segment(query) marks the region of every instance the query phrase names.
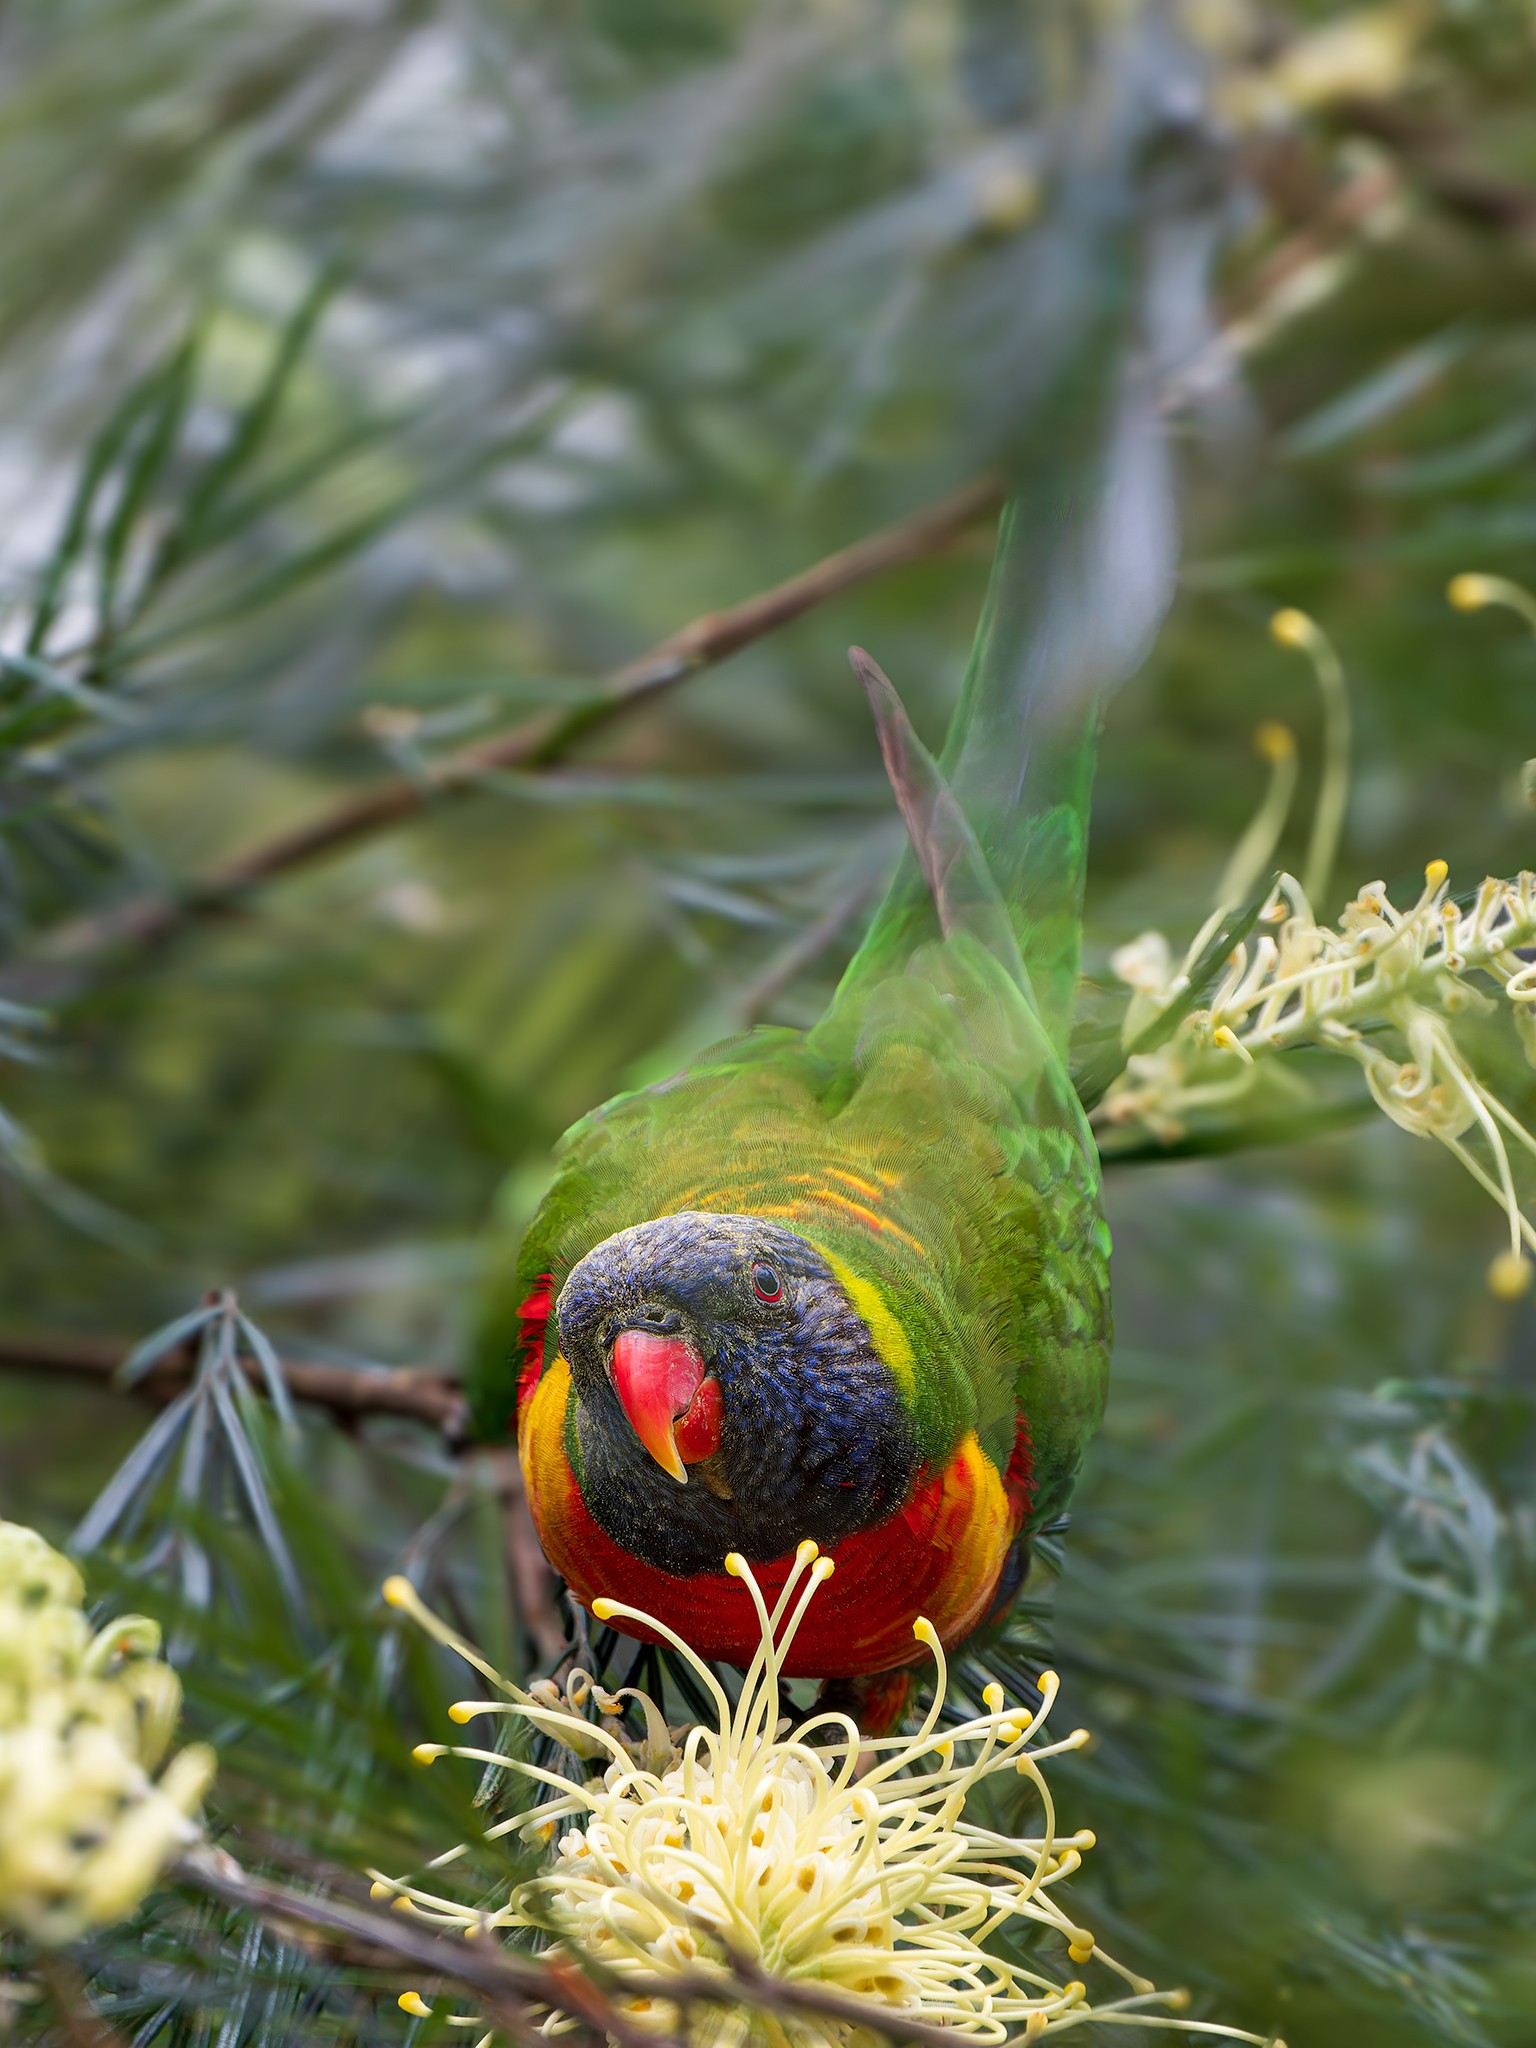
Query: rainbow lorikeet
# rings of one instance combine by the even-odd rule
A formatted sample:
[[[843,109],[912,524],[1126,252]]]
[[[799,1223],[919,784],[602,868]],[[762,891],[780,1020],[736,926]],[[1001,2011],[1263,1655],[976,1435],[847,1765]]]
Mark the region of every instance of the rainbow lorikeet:
[[[669,1081],[617,1097],[571,1129],[516,1266],[520,1355],[481,1372],[476,1401],[484,1434],[516,1430],[528,1497],[543,1547],[582,1606],[608,1593],[649,1610],[706,1655],[744,1663],[759,1641],[752,1605],[722,1560],[741,1551],[771,1598],[803,1538],[835,1557],[837,1570],[796,1638],[790,1672],[861,1683],[867,1705],[922,1653],[911,1626],[921,1612],[950,1646],[1001,1611],[1021,1580],[1029,1534],[1061,1509],[1103,1405],[1110,1328],[1108,1254],[1095,1148],[1067,1070],[1094,745],[1103,690],[1133,666],[1166,597],[1160,457],[1129,415],[1111,435],[1101,488],[1063,517],[1006,511],[987,604],[943,757],[935,761],[916,736],[891,685],[866,655],[853,651],[911,846],[824,1018],[809,1032],[765,1027],[705,1052]]]

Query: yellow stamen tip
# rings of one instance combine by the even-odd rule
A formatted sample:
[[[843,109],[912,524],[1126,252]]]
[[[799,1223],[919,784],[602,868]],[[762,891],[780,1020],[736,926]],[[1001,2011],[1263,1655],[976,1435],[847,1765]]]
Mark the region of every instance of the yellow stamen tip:
[[[812,1539],[803,1539],[797,1547],[796,1554],[798,1561],[803,1565],[817,1558],[819,1554],[819,1547]]]
[[[1256,730],[1254,737],[1256,748],[1261,757],[1276,765],[1294,758],[1296,750],[1295,738],[1290,729],[1279,721],[1265,721]]]
[[[425,2003],[416,1991],[410,1990],[399,1995],[397,2002],[399,2008],[411,2016],[419,2018],[430,2018],[433,2008]]]
[[[1095,1944],[1093,1938],[1090,1934],[1083,1941],[1069,1943],[1068,1954],[1070,1961],[1079,1965],[1089,1960],[1093,1956]]]
[[[1038,1690],[1043,1694],[1059,1685],[1058,1675],[1054,1671],[1048,1670],[1041,1673],[1036,1682]]]
[[[406,1577],[400,1574],[393,1574],[385,1580],[381,1589],[383,1600],[392,1607],[407,1608],[413,1604],[415,1596],[414,1588]]]
[[[470,1721],[474,1716],[477,1710],[475,1706],[467,1702],[456,1702],[448,1707],[448,1718],[457,1724],[462,1725]]]
[[[938,1644],[937,1632],[931,1622],[924,1616],[917,1616],[912,1625],[912,1631],[915,1638],[930,1648],[936,1648]]]
[[[412,1900],[402,1894],[392,1901],[392,1909],[407,1915],[412,1914],[417,1910]]]
[[[1170,2009],[1176,2011],[1182,2011],[1187,2010],[1191,2002],[1191,1994],[1187,1988],[1179,1987],[1169,1992],[1166,1996],[1166,2001]]]
[[[435,1761],[437,1757],[445,1753],[441,1745],[429,1743],[421,1743],[414,1746],[411,1752],[412,1758],[417,1764],[425,1766]]]
[[[1000,1711],[1004,1703],[1005,1696],[1003,1687],[994,1681],[983,1688],[982,1698],[984,1705],[993,1713]]]
[[[1275,612],[1270,621],[1270,634],[1275,643],[1292,648],[1304,648],[1315,638],[1317,630],[1314,623],[1305,613],[1294,607],[1288,607]]]
[[[836,1569],[836,1562],[831,1556],[819,1557],[813,1568],[812,1576],[817,1580],[823,1582],[831,1577]]]
[[[378,1901],[392,1896],[392,1888],[386,1883],[376,1879],[370,1884],[369,1895],[371,1900]]]
[[[1493,1259],[1488,1269],[1487,1280],[1490,1291],[1499,1299],[1511,1301],[1520,1299],[1529,1291],[1536,1269],[1528,1258],[1512,1250],[1506,1250]]]
[[[1427,886],[1431,889],[1437,888],[1448,878],[1448,863],[1442,859],[1435,859],[1426,864],[1425,877]]]
[[[729,1575],[739,1578],[744,1575],[746,1568],[746,1561],[740,1553],[734,1551],[727,1554],[724,1561],[724,1569]]]
[[[600,1597],[592,1602],[590,1610],[595,1619],[605,1622],[611,1619],[617,1608],[618,1603],[605,1597]]]
[[[1485,575],[1474,573],[1461,573],[1452,578],[1446,588],[1447,599],[1454,608],[1465,611],[1474,611],[1494,601],[1493,580]]]
[[[1086,1995],[1086,1987],[1081,1981],[1073,1980],[1064,1985],[1064,1994],[1067,1999],[1074,2002],[1082,2000]]]
[[[1075,1845],[1083,1852],[1090,1850],[1096,1846],[1097,1840],[1095,1833],[1091,1830],[1084,1829],[1079,1831],[1074,1838]]]

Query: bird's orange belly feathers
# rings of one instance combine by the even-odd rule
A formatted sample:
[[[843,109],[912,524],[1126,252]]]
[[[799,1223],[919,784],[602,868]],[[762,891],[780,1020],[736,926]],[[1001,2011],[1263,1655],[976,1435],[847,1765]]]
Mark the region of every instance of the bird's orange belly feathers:
[[[926,1655],[912,1635],[913,1621],[925,1615],[946,1645],[962,1640],[986,1616],[1023,1512],[974,1434],[969,1434],[943,1469],[920,1474],[905,1504],[886,1521],[844,1539],[832,1552],[837,1570],[804,1619],[785,1669],[790,1676],[854,1677],[895,1669]],[[530,1504],[543,1548],[583,1608],[604,1595],[646,1610],[682,1635],[701,1656],[746,1664],[760,1640],[755,1611],[743,1585],[722,1571],[678,1578],[626,1553],[601,1527],[586,1508],[565,1452],[564,1429],[571,1377],[565,1359],[556,1356],[522,1404],[519,1416],[519,1452]],[[791,1555],[753,1568],[764,1595],[773,1602],[794,1559]]]

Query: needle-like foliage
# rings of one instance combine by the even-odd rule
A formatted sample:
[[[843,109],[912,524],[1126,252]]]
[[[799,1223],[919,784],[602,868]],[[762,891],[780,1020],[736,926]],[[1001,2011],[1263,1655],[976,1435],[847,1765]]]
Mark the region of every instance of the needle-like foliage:
[[[454,0],[12,0],[0,48],[0,1516],[76,1545],[92,1598],[156,1617],[184,1686],[186,1734],[221,1754],[209,1825],[246,1874],[366,1908],[366,1869],[405,1873],[512,1814],[506,1769],[408,1756],[465,1676],[378,1602],[390,1571],[522,1687],[577,1666],[653,1694],[673,1724],[709,1717],[698,1673],[573,1611],[541,1570],[509,1453],[464,1453],[453,1382],[488,1330],[558,1133],[597,1102],[744,1024],[816,1017],[899,850],[900,832],[844,649],[872,647],[930,740],[944,729],[979,604],[1001,467],[1071,496],[1076,368],[1123,347],[1152,380],[1182,478],[1180,596],[1148,667],[1117,700],[1102,750],[1074,1071],[1107,1160],[1118,1334],[1109,1414],[1066,1526],[1041,1539],[1009,1629],[954,1661],[947,1714],[962,1721],[1060,1671],[1063,1717],[1097,1742],[1052,1770],[1102,1848],[1059,1894],[1139,1976],[1192,1988],[1191,2014],[1322,2048],[1524,2048],[1534,2026],[1536,1306],[1509,1264],[1536,1092],[1522,1040],[1536,651],[1521,617],[1536,535],[1530,241],[1536,222],[1536,28],[1525,0],[1037,0],[592,0],[577,8]],[[61,2048],[109,2029],[114,2048],[392,2048],[438,2029],[395,2004],[418,1966],[210,1890],[190,1872],[72,1952],[0,1948],[0,2034]],[[469,1895],[506,1898],[533,1873],[508,1831],[459,1867]],[[986,1824],[1029,1832],[1001,1797]]]

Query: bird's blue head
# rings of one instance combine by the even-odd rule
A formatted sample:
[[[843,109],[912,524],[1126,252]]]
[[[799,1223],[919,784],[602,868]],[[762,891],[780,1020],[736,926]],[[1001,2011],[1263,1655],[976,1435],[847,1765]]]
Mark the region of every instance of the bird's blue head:
[[[756,1562],[783,1555],[805,1536],[826,1547],[892,1513],[906,1495],[918,1461],[913,1433],[897,1383],[828,1260],[800,1235],[773,1220],[689,1211],[635,1226],[597,1244],[572,1270],[555,1305],[562,1353],[570,1364],[576,1396],[572,1453],[585,1503],[606,1532],[632,1554],[679,1576],[715,1570],[733,1548]]]

